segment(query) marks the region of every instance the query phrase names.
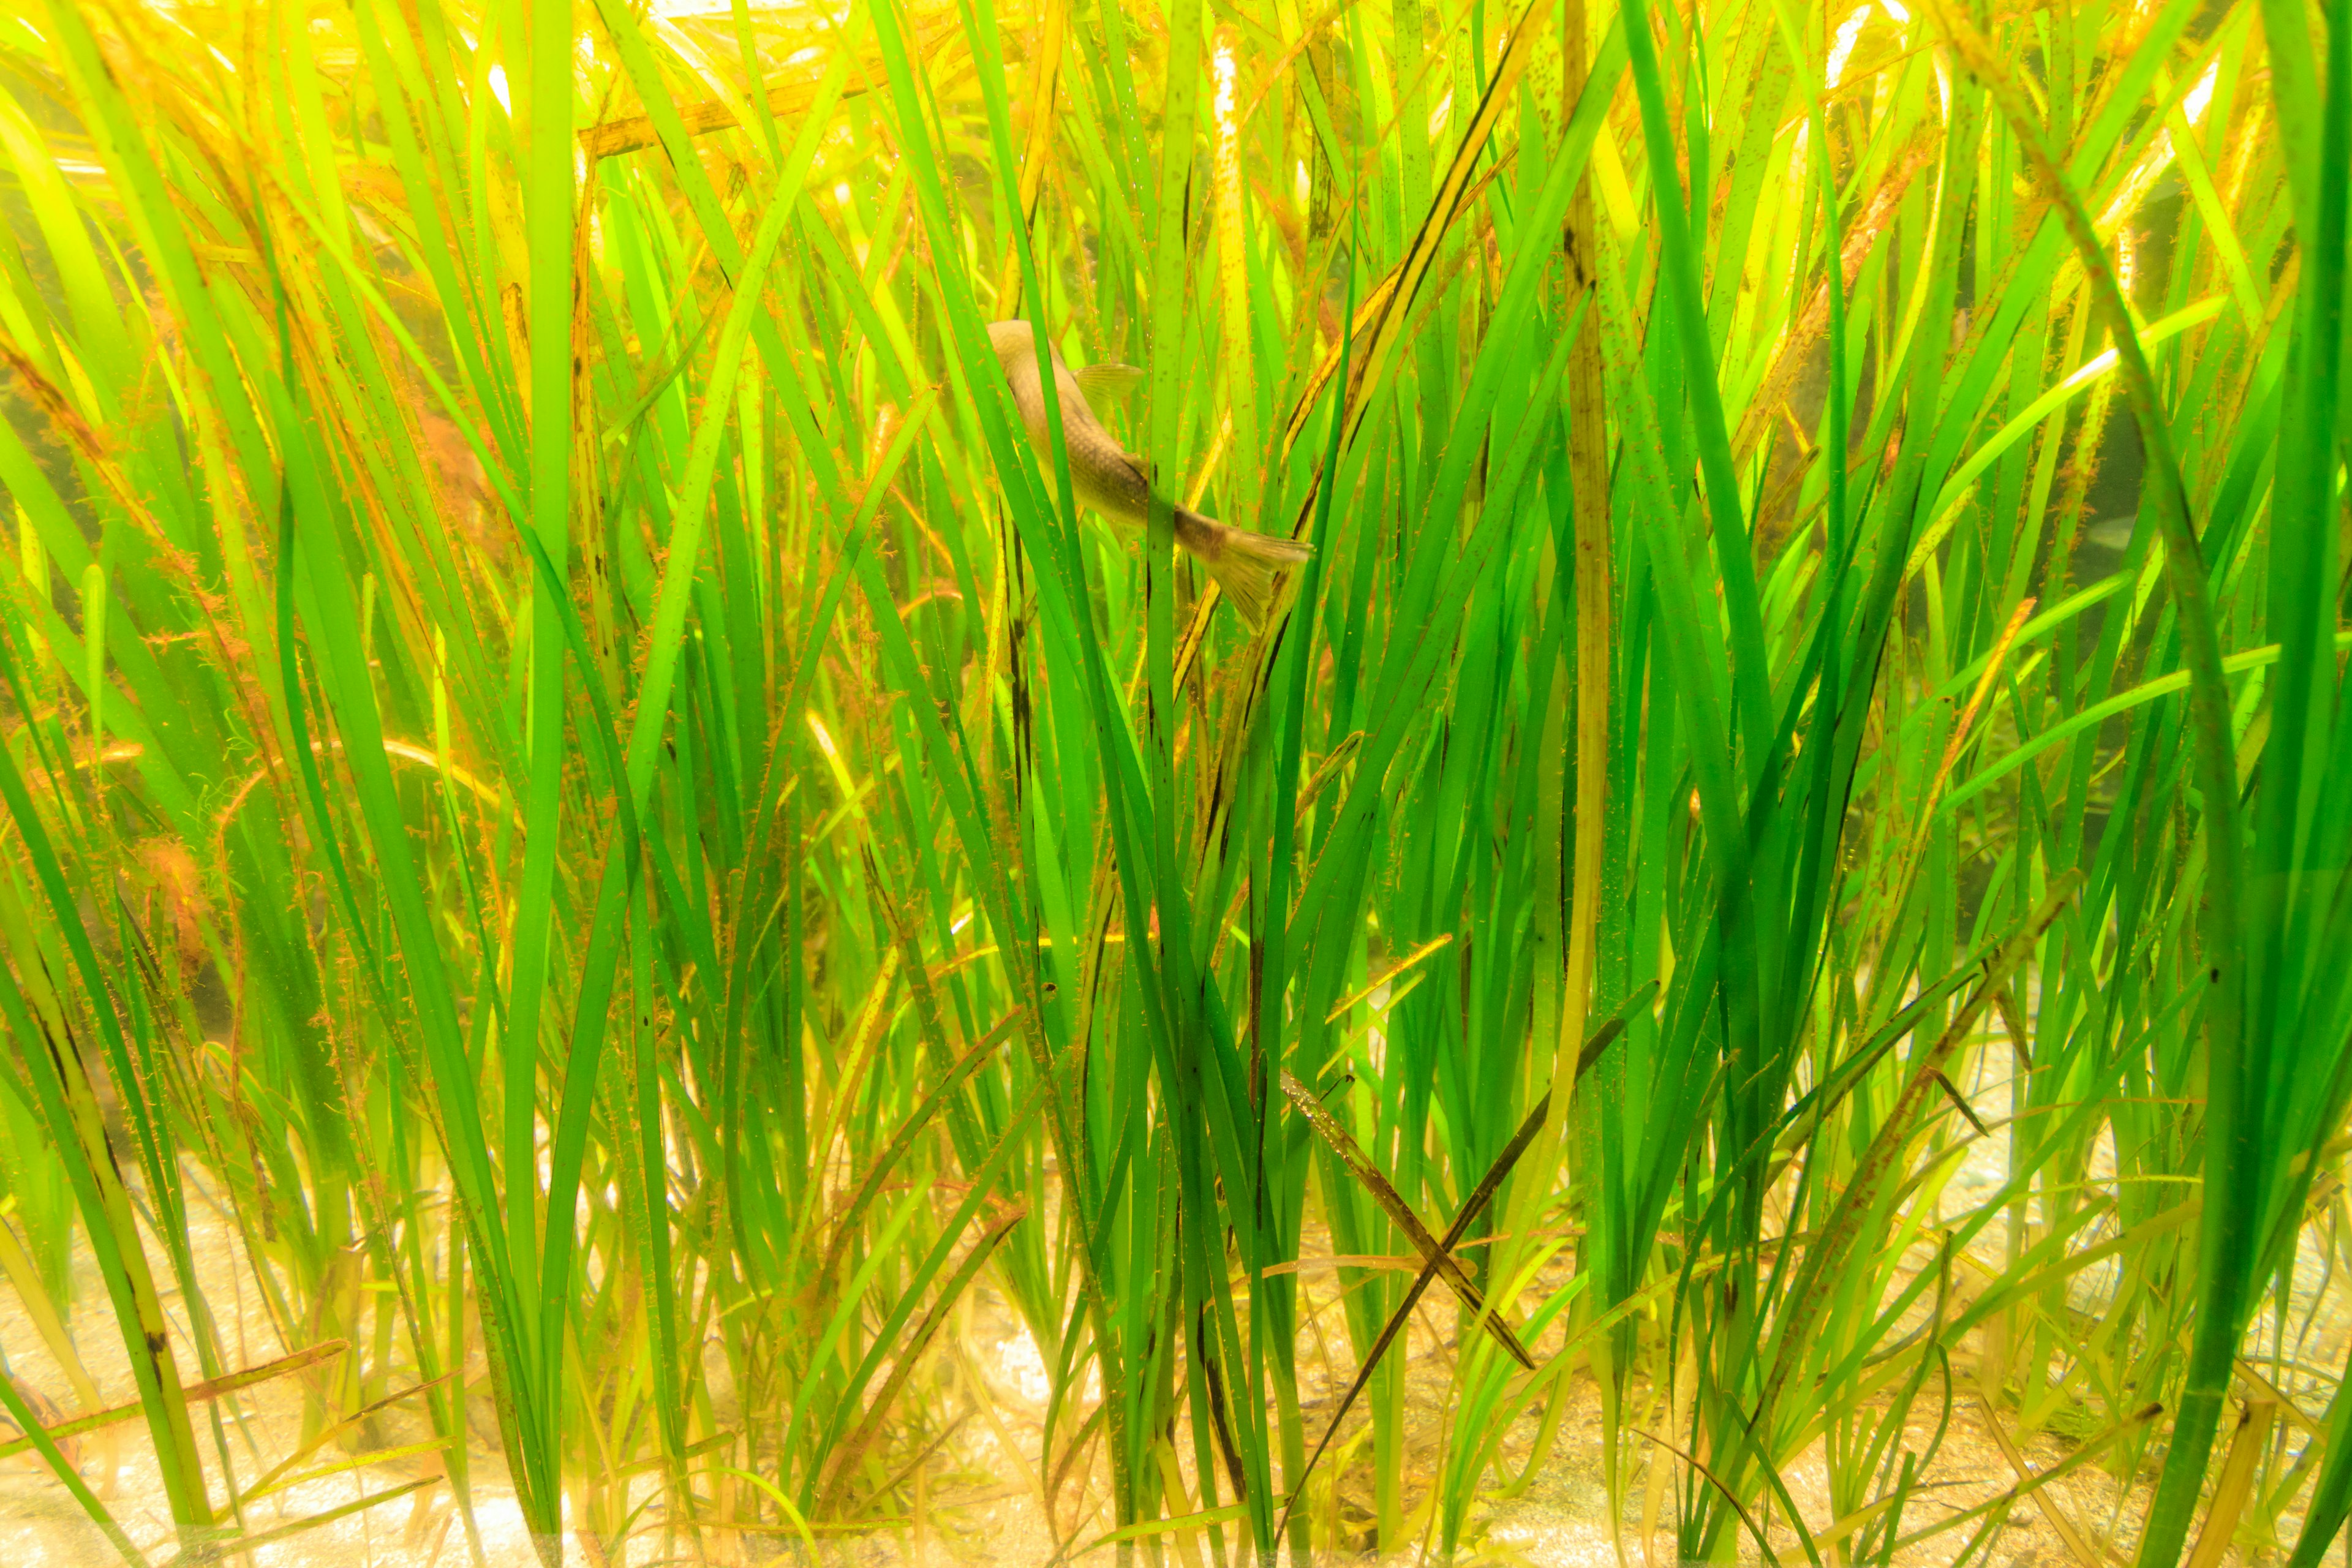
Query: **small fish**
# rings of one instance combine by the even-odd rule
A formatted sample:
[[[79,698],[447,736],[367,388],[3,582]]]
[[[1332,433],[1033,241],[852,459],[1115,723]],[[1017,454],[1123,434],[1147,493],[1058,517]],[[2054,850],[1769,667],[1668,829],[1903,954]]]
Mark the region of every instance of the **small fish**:
[[[1092,367],[1075,375],[1049,343],[1073,487],[1077,500],[1115,521],[1138,530],[1145,529],[1153,499],[1147,463],[1125,451],[1099,421],[1086,399],[1087,384],[1108,390],[1136,374],[1120,367]],[[1276,573],[1308,559],[1310,545],[1222,523],[1163,499],[1172,508],[1175,541],[1200,562],[1252,630],[1263,625],[1273,596]],[[1031,322],[1011,321],[990,323],[989,331],[1027,430],[1043,463],[1051,461],[1045,410]]]
[[[2133,513],[2114,516],[2095,521],[2082,530],[2080,541],[2099,549],[2120,552],[2128,549],[2137,531],[2137,516]]]

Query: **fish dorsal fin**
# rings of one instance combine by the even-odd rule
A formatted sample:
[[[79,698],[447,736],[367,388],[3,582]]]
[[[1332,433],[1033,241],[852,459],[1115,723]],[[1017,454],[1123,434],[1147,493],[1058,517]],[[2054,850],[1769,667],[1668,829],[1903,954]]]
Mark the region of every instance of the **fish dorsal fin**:
[[[1144,373],[1137,367],[1116,363],[1097,363],[1075,372],[1075,379],[1089,399],[1099,395],[1125,398],[1143,384]]]

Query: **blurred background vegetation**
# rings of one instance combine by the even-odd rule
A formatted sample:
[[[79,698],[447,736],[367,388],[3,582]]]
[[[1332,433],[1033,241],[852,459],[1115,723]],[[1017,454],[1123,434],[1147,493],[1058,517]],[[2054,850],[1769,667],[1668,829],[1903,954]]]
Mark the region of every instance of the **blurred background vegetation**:
[[[1488,1509],[1545,1473],[1574,1387],[1596,1388],[1609,1514],[1643,1559],[1986,1560],[2052,1475],[2028,1466],[1966,1508],[1928,1479],[1956,1423],[2005,1449],[2048,1433],[2117,1500],[2064,1531],[2081,1562],[2320,1558],[2352,1504],[2340,1291],[2352,1017],[2352,771],[2341,474],[2352,6],[2276,0],[1996,6],[1982,0],[1366,0],[989,5],[56,0],[0,15],[0,1265],[14,1321],[44,1348],[0,1392],[23,1431],[130,1398],[157,1481],[134,1517],[48,1435],[32,1445],[125,1557],[175,1562],[297,1529],[262,1501],[286,1476],[403,1457],[425,1469],[352,1506],[441,1486],[478,1560],[477,1498],[508,1494],[549,1563],[743,1558],[904,1522],[975,1403],[961,1326],[984,1293],[1035,1343],[1045,1414],[1018,1456],[1059,1542],[1191,1563],[1479,1543]],[[1182,556],[1073,510],[1063,466],[1025,443],[983,325],[1015,314],[1142,384],[1103,415],[1181,500],[1316,550],[1255,636]],[[300,1386],[299,1441],[261,1441],[236,1413],[241,1373]],[[1407,1431],[1407,1358],[1451,1382],[1440,1431]],[[236,1258],[236,1300],[200,1279],[199,1234]]]

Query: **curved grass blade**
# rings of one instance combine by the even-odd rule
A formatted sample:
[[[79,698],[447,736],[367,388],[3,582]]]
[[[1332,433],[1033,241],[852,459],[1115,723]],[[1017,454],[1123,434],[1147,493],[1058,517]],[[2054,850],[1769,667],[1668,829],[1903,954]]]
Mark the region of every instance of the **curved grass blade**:
[[[1413,1308],[1444,1265],[1453,1261],[1452,1252],[1528,1149],[1544,1131],[1549,1114],[1549,1093],[1528,1114],[1515,1136],[1495,1160],[1457,1214],[1443,1240],[1423,1250],[1423,1261],[1406,1294],[1376,1339],[1291,1490],[1276,1533],[1279,1538],[1306,1488],[1307,1481],[1386,1352],[1409,1322]],[[1580,1079],[1622,1034],[1630,1020],[1654,997],[1657,984],[1654,981],[1638,991],[1580,1049],[1576,1069]],[[1302,1098],[1320,1114],[1322,1107],[1286,1073],[1284,1087],[1297,1104]],[[1526,1369],[1534,1370],[1534,1363],[1511,1340],[1498,1338]],[[1489,1316],[1482,1320],[1501,1328],[1500,1320]],[[1485,1311],[1482,1304],[1473,1304],[1473,1310]]]

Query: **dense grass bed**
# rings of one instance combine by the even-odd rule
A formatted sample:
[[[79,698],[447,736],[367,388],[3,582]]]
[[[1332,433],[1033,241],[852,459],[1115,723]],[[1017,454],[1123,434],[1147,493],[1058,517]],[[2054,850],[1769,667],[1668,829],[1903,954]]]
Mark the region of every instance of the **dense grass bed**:
[[[2352,4],[1728,0],[950,5],[52,0],[0,17],[0,1386],[26,1552],[79,1538],[132,1562],[758,1562],[778,1557],[1256,1563],[1366,1551],[1493,1561],[1956,1562],[2318,1563],[2352,1510],[2345,1118],[2352,1086],[2352,753],[2343,458]],[[1192,512],[1311,546],[1255,626],[1202,570]],[[1083,397],[1169,502],[1134,527],[1095,511]],[[987,323],[1027,319],[1078,373],[1026,424]]]

